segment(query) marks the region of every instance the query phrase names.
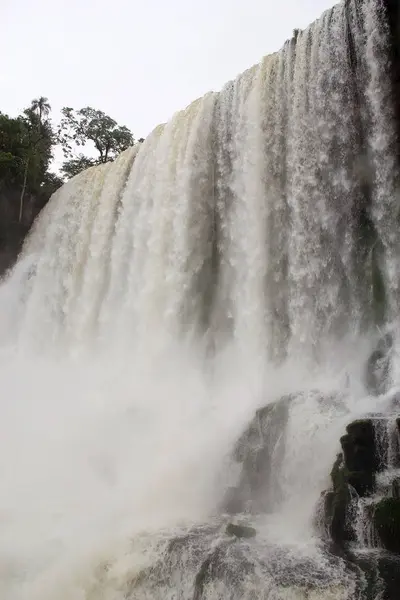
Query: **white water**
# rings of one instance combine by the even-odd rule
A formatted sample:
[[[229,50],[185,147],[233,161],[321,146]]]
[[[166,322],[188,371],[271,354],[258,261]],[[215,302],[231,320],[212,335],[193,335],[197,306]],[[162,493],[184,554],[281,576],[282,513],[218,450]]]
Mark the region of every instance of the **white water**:
[[[220,91],[198,100],[113,163],[84,172],[59,189],[41,215],[15,268],[0,288],[0,380],[2,384],[0,428],[0,593],[6,600],[120,600],[128,598],[192,598],[193,572],[183,569],[180,584],[128,593],[130,580],[162,555],[163,541],[190,524],[211,522],[233,474],[229,459],[232,446],[258,407],[299,389],[346,390],[345,404],[339,407],[316,403],[310,394],[291,407],[281,479],[285,497],[279,513],[259,522],[260,538],[287,548],[297,556],[324,563],[312,537],[311,520],[320,491],[329,484],[329,474],[344,427],[354,416],[378,408],[378,400],[365,398],[361,372],[376,332],[373,248],[379,247],[380,270],[387,297],[386,320],[399,312],[399,293],[396,166],[390,149],[395,129],[384,70],[388,52],[385,25],[374,0],[368,0],[359,15],[354,4],[334,8],[276,54],[266,58]],[[368,209],[377,234],[373,245],[360,240],[360,208],[365,201],[364,185],[369,187]],[[331,598],[351,598],[351,588],[333,568]],[[269,599],[305,597],[299,588],[278,588],[270,577]],[[357,70],[350,68],[346,27],[351,28]]]

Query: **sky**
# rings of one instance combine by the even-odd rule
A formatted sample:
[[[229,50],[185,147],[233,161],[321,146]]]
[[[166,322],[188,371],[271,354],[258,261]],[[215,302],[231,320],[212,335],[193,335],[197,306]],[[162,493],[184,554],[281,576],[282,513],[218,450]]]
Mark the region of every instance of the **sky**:
[[[16,116],[35,97],[42,95],[48,97],[53,109],[53,118],[57,122],[61,106],[79,107],[90,106],[102,110],[131,129],[136,139],[146,136],[157,124],[167,121],[175,112],[210,90],[217,91],[228,81],[260,60],[264,55],[278,50],[295,28],[303,28],[334,4],[335,0],[34,0],[0,0],[0,54],[2,58],[0,73],[0,111]]]

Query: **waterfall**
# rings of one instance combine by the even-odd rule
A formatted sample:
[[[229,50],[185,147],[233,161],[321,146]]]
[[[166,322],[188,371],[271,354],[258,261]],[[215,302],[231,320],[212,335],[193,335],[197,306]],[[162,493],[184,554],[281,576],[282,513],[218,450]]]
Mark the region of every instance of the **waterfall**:
[[[227,84],[221,92],[206,95],[154,131],[141,147],[126,151],[116,162],[86,171],[70,181],[56,193],[37,222],[22,255],[30,257],[30,280],[25,286],[18,324],[20,337],[44,347],[56,343],[77,344],[94,337],[106,338],[116,331],[134,338],[164,329],[174,336],[209,334],[215,344],[232,339],[269,358],[281,358],[297,350],[312,355],[323,341],[351,332],[356,336],[398,313],[399,301],[397,214],[398,172],[395,153],[394,107],[390,101],[388,26],[380,15],[379,2],[353,1],[337,5],[304,31],[300,31],[279,51]]]
[[[34,224],[17,263],[0,285],[0,375],[4,397],[0,415],[0,480],[5,491],[0,498],[0,589],[8,600],[104,600],[176,598],[192,600],[198,558],[218,530],[216,509],[232,476],[231,449],[256,409],[286,394],[317,388],[328,395],[340,390],[341,402],[331,404],[306,391],[290,405],[280,466],[282,503],[265,526],[269,561],[293,570],[293,590],[280,572],[275,580],[262,561],[258,567],[266,599],[353,598],[353,581],[338,560],[330,562],[313,541],[311,523],[318,496],[326,484],[343,428],[352,416],[376,409],[380,400],[368,398],[360,374],[375,335],[389,323],[396,332],[400,303],[398,212],[399,175],[396,112],[392,96],[390,25],[382,0],[344,0],[290,40],[281,49],[225,85],[221,91],[204,95],[111,163],[89,169],[70,180],[55,193]],[[167,581],[163,553],[173,537],[184,535],[186,523],[198,524],[203,535],[188,544],[178,579]],[[299,573],[306,568],[322,590],[306,596]],[[254,581],[241,598],[255,598]],[[212,600],[226,597],[216,588]]]

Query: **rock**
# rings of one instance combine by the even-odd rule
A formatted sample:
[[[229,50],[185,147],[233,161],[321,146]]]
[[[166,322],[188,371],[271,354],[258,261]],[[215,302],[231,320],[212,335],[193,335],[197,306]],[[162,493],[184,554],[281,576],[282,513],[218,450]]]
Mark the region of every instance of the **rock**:
[[[325,494],[324,503],[325,520],[326,528],[330,534],[331,539],[340,546],[344,544],[355,540],[355,535],[350,523],[349,518],[352,496],[347,477],[348,473],[344,465],[343,459],[343,455],[339,454],[331,472],[331,477],[333,489]]]
[[[394,554],[384,553],[357,553],[350,552],[345,555],[346,563],[348,568],[354,568],[354,574],[358,573],[358,577],[357,594],[353,597],[362,600],[395,600],[399,600],[400,578],[400,560],[398,556]]]
[[[364,471],[375,472],[379,465],[379,460],[377,456],[375,445],[375,430],[374,425],[371,419],[356,421],[347,426],[346,430],[347,434],[341,438],[340,442],[343,450],[345,464],[349,471]]]
[[[239,439],[234,448],[233,455],[234,460],[242,465],[237,486],[229,488],[223,502],[222,510],[231,514],[236,514],[244,512],[258,513],[271,510],[279,495],[279,467],[284,455],[285,429],[288,417],[289,406],[293,396],[285,396],[279,400],[256,411],[255,416]]]
[[[345,435],[340,440],[343,452],[344,474],[347,483],[352,486],[360,497],[366,496],[372,493],[375,485],[375,474],[383,469],[381,457],[377,447],[377,437],[375,433],[377,425],[382,422],[377,419],[365,419],[355,421],[347,426]]]
[[[383,548],[400,555],[400,499],[396,498],[383,498],[375,507],[373,518],[373,523]]]
[[[207,593],[207,587],[219,582],[225,589],[239,589],[245,580],[254,573],[254,564],[248,560],[238,548],[236,550],[236,555],[232,546],[232,541],[221,543],[211,551],[200,567],[195,578],[193,600],[198,600],[209,597]]]
[[[375,349],[370,356],[367,362],[365,376],[366,388],[371,395],[380,395],[388,391],[390,384],[391,353],[393,345],[393,337],[391,333],[387,333],[379,340]]]
[[[237,485],[228,489],[221,507],[222,511],[231,514],[247,513],[255,514],[272,512],[279,507],[282,497],[280,472],[285,452],[286,430],[290,407],[292,403],[305,397],[313,399],[323,410],[335,408],[339,411],[345,410],[344,398],[339,394],[326,395],[317,390],[310,390],[284,396],[277,401],[257,410],[255,415],[235,445],[233,452],[233,459],[242,466]]]
[[[226,528],[226,534],[228,535],[246,539],[252,538],[256,536],[256,530],[253,528],[248,526],[229,523]]]
[[[322,523],[318,523],[320,531],[326,535],[327,531],[331,539],[342,548],[349,542],[355,541],[355,533],[352,525],[357,504],[359,498],[370,496],[374,492],[377,472],[384,469],[378,446],[377,426],[381,433],[386,431],[386,422],[381,418],[356,420],[347,426],[346,433],[341,439],[342,452],[337,457],[331,473],[332,488],[324,493],[321,511],[323,515]],[[386,440],[380,440],[381,445]]]
[[[324,537],[329,536],[339,549],[349,556],[349,543],[357,541],[353,525],[358,507],[359,498],[367,497],[376,492],[384,496],[380,501],[370,501],[362,508],[367,528],[370,523],[371,531],[376,533],[370,539],[378,538],[381,547],[385,550],[400,556],[400,476],[385,484],[385,479],[380,480],[379,487],[376,489],[376,475],[387,468],[388,451],[391,433],[396,429],[395,421],[389,428],[391,421],[380,414],[371,418],[354,421],[347,426],[346,435],[341,438],[342,453],[338,455],[331,473],[332,488],[323,493],[318,508],[324,519],[318,521],[319,529]],[[371,575],[369,566],[354,555],[350,561],[362,568],[369,579],[368,588],[374,591],[371,596],[392,599],[393,583],[393,575],[395,568],[393,561],[379,561],[380,574],[376,577]],[[391,453],[399,454],[400,450],[398,446],[391,444]],[[386,595],[380,596],[380,586],[384,580]],[[392,464],[396,464],[396,456],[391,456]]]
[[[238,462],[243,463],[250,452],[264,446],[268,442],[271,435],[270,424],[284,427],[288,414],[288,408],[293,396],[284,396],[275,402],[258,409],[254,417],[244,432],[239,439],[235,446],[233,454],[234,458]]]
[[[393,480],[392,485],[392,497],[396,499],[400,499],[400,478],[397,478]]]
[[[348,483],[355,491],[359,497],[364,497],[372,494],[375,486],[375,473],[367,471],[354,471],[352,472],[347,472],[346,477]]]

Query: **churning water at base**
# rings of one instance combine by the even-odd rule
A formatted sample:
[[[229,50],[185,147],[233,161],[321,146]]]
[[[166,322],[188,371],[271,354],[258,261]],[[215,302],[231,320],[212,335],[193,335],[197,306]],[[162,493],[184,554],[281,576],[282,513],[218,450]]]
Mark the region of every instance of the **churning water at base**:
[[[257,408],[291,392],[313,386],[325,393],[340,389],[344,374],[320,370],[319,375],[305,374],[296,365],[266,370],[264,382],[231,353],[210,364],[179,346],[149,359],[149,353],[111,354],[93,359],[84,356],[77,359],[4,357],[1,372],[3,387],[0,450],[1,493],[0,500],[0,596],[20,600],[74,600],[78,598],[102,600],[193,598],[195,578],[201,564],[215,546],[225,539],[224,528],[231,518],[221,512],[220,505],[226,489],[238,478],[231,460],[233,446]],[[319,494],[328,485],[330,471],[344,427],[355,416],[377,407],[376,399],[363,398],[356,381],[344,404],[337,406],[319,404],[311,393],[293,404],[287,425],[285,454],[278,475],[283,493],[283,504],[273,514],[257,516],[248,522],[257,528],[257,539],[232,559],[240,570],[245,559],[256,563],[256,575],[242,588],[237,598],[341,598],[352,598],[353,581],[342,564],[323,553],[311,526]],[[227,598],[227,590],[221,582],[209,598]],[[185,540],[176,556],[170,552],[170,544]],[[305,589],[314,585],[323,595],[307,596]]]
[[[2,386],[0,417],[0,595],[8,600],[191,600],[229,598],[281,600],[352,599],[354,579],[339,560],[325,554],[312,526],[319,494],[329,483],[329,473],[345,426],[355,416],[385,408],[385,398],[366,398],[361,372],[378,329],[390,321],[395,331],[399,305],[399,237],[397,233],[398,174],[395,156],[395,132],[389,73],[389,35],[386,15],[378,0],[344,1],[286,44],[284,48],[226,85],[220,93],[210,93],[155,130],[143,144],[123,153],[115,162],[86,171],[63,186],[43,210],[14,269],[0,287],[0,379]],[[254,518],[258,534],[255,540],[227,546],[221,503],[226,490],[238,477],[231,459],[233,447],[257,408],[299,391],[306,392],[290,405],[284,451],[276,466],[281,498],[279,506]],[[195,580],[213,548],[222,548],[227,566],[222,578],[195,589]],[[234,574],[237,563],[245,575],[237,582]],[[326,400],[317,401],[311,389],[318,389]],[[342,400],[331,404],[332,392]]]

